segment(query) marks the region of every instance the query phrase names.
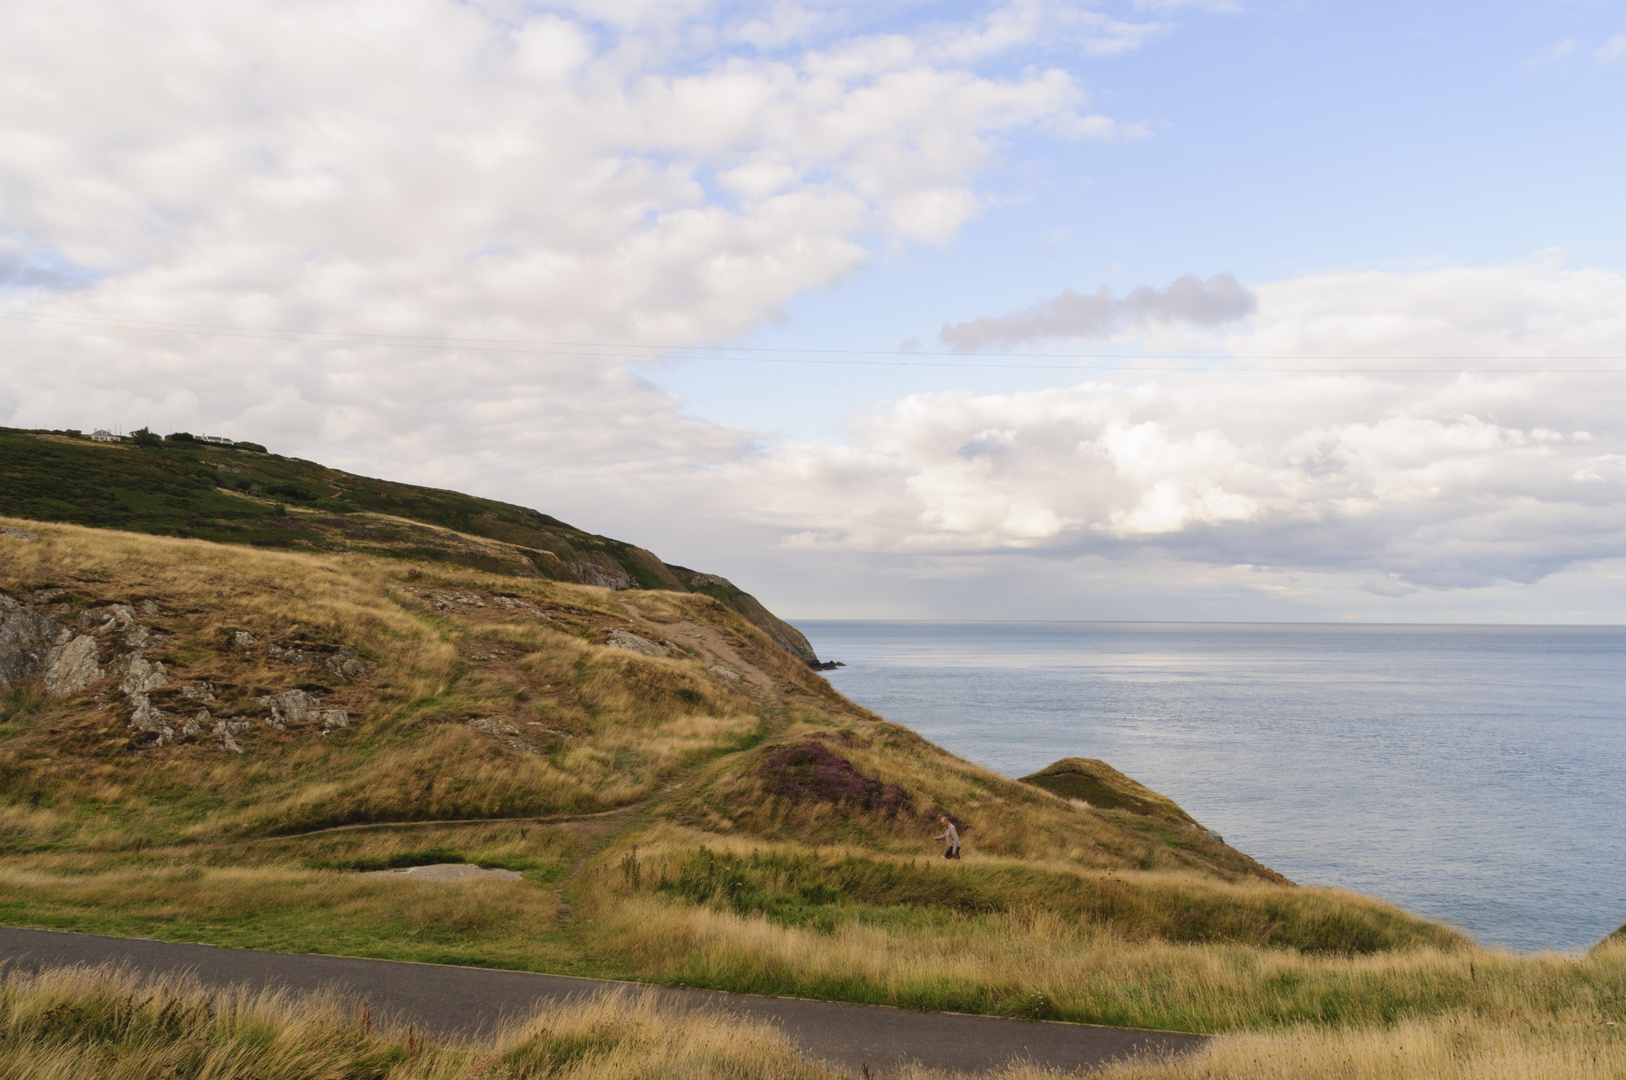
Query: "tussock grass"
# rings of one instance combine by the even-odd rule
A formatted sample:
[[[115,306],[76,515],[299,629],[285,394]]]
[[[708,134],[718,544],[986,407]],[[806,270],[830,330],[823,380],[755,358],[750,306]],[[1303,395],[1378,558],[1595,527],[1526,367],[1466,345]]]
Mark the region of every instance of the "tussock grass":
[[[330,994],[207,990],[184,978],[147,979],[112,969],[65,968],[34,975],[11,972],[0,983],[0,1074],[11,1080],[240,1080],[245,1077],[354,1080],[642,1080],[655,1076],[699,1080],[746,1077],[768,1080],[830,1080],[832,1073],[807,1060],[774,1028],[708,1012],[665,1010],[648,996],[623,993],[544,1007],[529,1018],[483,1038],[437,1043],[398,1023],[375,1019],[356,1000]]]
[[[1105,872],[984,855],[953,863],[931,857],[883,858],[868,852],[825,853],[787,845],[753,847],[749,853],[701,844],[668,844],[625,854],[618,865],[619,875],[599,873],[600,886],[620,892],[646,891],[745,915],[761,914],[778,925],[831,929],[843,923],[883,918],[895,926],[908,914],[933,920],[1014,911],[1040,911],[1080,927],[1109,927],[1123,940],[1186,943],[1240,942],[1307,952],[1351,955],[1427,947],[1446,949],[1466,947],[1466,939],[1445,928],[1370,899],[1332,889],[1283,889],[1259,882],[1218,882],[1191,872]]]
[[[1034,910],[962,916],[939,912],[884,910],[824,927],[779,925],[764,916],[676,903],[643,893],[600,909],[592,927],[590,946],[664,982],[900,1006],[1202,1032],[1230,1032],[1307,1023],[1379,1027],[1461,1011],[1492,1021],[1506,1015],[1540,1019],[1580,1008],[1611,1016],[1626,1010],[1626,947],[1596,950],[1585,957],[1512,955],[1469,948],[1411,950],[1346,958],[1230,943],[1199,945],[1127,940],[1111,927],[1094,926]]]
[[[1286,1032],[1227,1037],[1191,1058],[1135,1063],[1102,1071],[1101,1080],[1300,1080],[1323,1077],[1350,1080],[1585,1080],[1626,1075],[1626,1040],[1596,1014],[1566,1009],[1558,1014],[1514,1022],[1462,1015],[1404,1022],[1388,1027],[1357,1029],[1302,1026]],[[1006,1080],[1040,1080],[1041,1072],[1018,1069],[1006,1072]]]

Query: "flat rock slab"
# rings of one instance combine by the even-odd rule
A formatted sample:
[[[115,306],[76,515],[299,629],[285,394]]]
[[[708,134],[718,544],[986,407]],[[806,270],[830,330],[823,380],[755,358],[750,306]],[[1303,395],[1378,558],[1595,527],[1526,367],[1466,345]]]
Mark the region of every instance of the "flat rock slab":
[[[510,880],[518,881],[523,879],[522,873],[510,870],[494,868],[482,868],[471,864],[447,863],[377,871],[365,871],[362,876],[403,878],[416,881],[437,882],[458,882],[479,879]]]
[[[1133,1057],[1178,1055],[1202,1049],[1209,1037],[1190,1034],[913,1011],[882,1007],[694,990],[643,987],[638,984],[511,971],[300,954],[286,954],[0,927],[0,968],[28,970],[71,964],[116,964],[144,973],[191,971],[206,986],[282,987],[301,992],[333,987],[361,996],[379,1013],[388,1013],[442,1038],[455,1038],[520,1018],[547,1002],[587,998],[615,991],[648,991],[666,1008],[721,1010],[775,1024],[806,1053],[856,1075],[867,1067],[872,1077],[884,1078],[887,1070],[909,1061],[944,1070],[982,1073],[1021,1059],[1045,1068],[1072,1071]]]

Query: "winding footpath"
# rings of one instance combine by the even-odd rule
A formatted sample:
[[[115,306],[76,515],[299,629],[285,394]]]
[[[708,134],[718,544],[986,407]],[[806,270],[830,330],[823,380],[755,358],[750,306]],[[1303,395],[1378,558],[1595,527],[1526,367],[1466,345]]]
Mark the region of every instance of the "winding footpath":
[[[1188,1053],[1203,1047],[1208,1037],[1178,1033],[901,1010],[893,1008],[682,989],[642,987],[638,984],[510,971],[305,954],[286,954],[27,929],[0,927],[0,968],[29,971],[65,965],[120,965],[141,973],[191,972],[207,987],[241,986],[311,991],[331,987],[363,997],[376,1012],[410,1022],[440,1038],[455,1038],[522,1017],[538,1004],[628,989],[650,992],[670,1009],[718,1009],[778,1025],[805,1052],[857,1075],[866,1067],[876,1077],[906,1060],[962,1073],[987,1071],[1017,1058],[1070,1072],[1133,1056]]]

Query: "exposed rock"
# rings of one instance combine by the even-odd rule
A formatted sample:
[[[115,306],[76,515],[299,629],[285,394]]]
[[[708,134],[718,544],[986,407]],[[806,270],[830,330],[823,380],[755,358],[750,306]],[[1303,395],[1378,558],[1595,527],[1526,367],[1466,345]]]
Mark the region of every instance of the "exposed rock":
[[[215,702],[212,683],[207,682],[183,684],[179,689],[180,694],[188,700],[206,703]]]
[[[159,745],[175,736],[169,723],[170,717],[151,703],[146,693],[137,691],[129,694],[128,699],[134,707],[129,722],[129,727],[139,732],[156,732],[159,736]]]
[[[8,596],[0,593],[0,690],[9,689],[10,683],[18,680],[36,678],[43,672],[49,652],[61,629],[46,618]]]
[[[495,735],[519,735],[519,729],[513,725],[500,720],[489,718],[477,718],[469,721],[470,725],[485,733]]]
[[[710,670],[714,673],[726,679],[734,681],[740,681],[744,678],[741,674],[726,666],[720,663],[711,665]]]
[[[295,665],[301,665],[315,660],[318,654],[298,647],[284,648],[275,644],[268,646],[268,655],[273,659]]]
[[[337,675],[342,678],[355,678],[364,676],[367,671],[366,666],[357,658],[359,653],[351,646],[341,646],[335,653],[327,657],[327,666]]]
[[[583,584],[610,588],[617,591],[625,590],[631,587],[631,578],[627,571],[619,566],[605,566],[585,560],[568,565]]]
[[[66,590],[58,587],[48,586],[35,591],[33,598],[35,603],[47,603],[60,597],[66,595]]]
[[[236,631],[233,636],[233,644],[238,647],[243,648],[251,647],[256,643],[256,639],[249,633],[245,631]]]
[[[258,698],[259,703],[270,708],[272,716],[270,722],[272,726],[282,730],[289,724],[319,724],[325,729],[348,727],[348,711],[343,709],[323,709],[318,698],[304,690],[291,690]]]
[[[44,685],[47,693],[58,696],[66,696],[84,689],[102,678],[104,672],[99,662],[99,649],[95,639],[81,634],[62,644],[52,646],[47,657],[44,675]]]
[[[649,640],[621,628],[617,628],[610,631],[607,643],[611,646],[625,649],[649,656],[667,656],[672,650],[666,646]]]
[[[533,604],[520,598],[500,594],[493,597],[494,602],[499,606],[509,610],[523,611],[551,621],[552,617]]]
[[[152,617],[159,614],[160,610],[156,602],[150,599],[143,599],[138,603],[137,608],[140,614],[147,617]]]
[[[207,709],[201,709],[196,715],[187,719],[182,726],[182,735],[188,737],[196,737],[202,734],[212,719],[211,715]]]
[[[142,694],[168,685],[167,670],[162,662],[145,660],[140,652],[136,651],[122,656],[109,665],[113,673],[121,676],[120,689],[127,695]]]
[[[457,606],[474,607],[485,607],[485,603],[480,597],[468,594],[440,592],[436,591],[428,594],[429,601],[438,609],[444,611],[451,610]]]
[[[28,530],[12,526],[0,526],[0,536],[25,541],[37,541],[39,538],[38,534]]]

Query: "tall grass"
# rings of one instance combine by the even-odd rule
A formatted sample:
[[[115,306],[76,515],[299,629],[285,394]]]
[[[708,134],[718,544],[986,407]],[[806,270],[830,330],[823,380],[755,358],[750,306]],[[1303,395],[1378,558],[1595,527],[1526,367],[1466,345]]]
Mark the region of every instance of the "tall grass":
[[[1358,956],[1320,955],[1234,943],[1190,944],[1128,939],[1110,926],[1091,925],[1038,909],[958,916],[943,911],[878,909],[828,925],[783,925],[762,914],[745,915],[641,893],[594,908],[594,921],[583,932],[589,950],[645,977],[688,985],[899,1006],[1202,1032],[1229,1032],[1306,1023],[1376,1027],[1463,1010],[1488,1019],[1510,1014],[1538,1018],[1581,1007],[1608,1014],[1626,1009],[1626,947],[1602,948],[1585,957],[1521,956],[1462,947],[1448,950],[1425,948]],[[1329,905],[1361,899],[1331,895]]]
[[[298,1080],[621,1080],[760,1077],[764,1080],[831,1080],[831,1072],[808,1061],[775,1029],[710,1012],[663,1009],[650,997],[624,993],[544,1007],[525,1020],[481,1038],[444,1043],[429,1040],[414,1029],[376,1019],[358,1001],[338,996],[204,989],[192,981],[172,978],[150,979],[110,969],[67,968],[36,974],[9,973],[0,982],[0,1075],[10,1080],[242,1080],[247,1077]]]

